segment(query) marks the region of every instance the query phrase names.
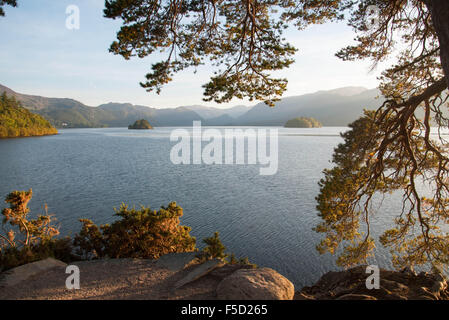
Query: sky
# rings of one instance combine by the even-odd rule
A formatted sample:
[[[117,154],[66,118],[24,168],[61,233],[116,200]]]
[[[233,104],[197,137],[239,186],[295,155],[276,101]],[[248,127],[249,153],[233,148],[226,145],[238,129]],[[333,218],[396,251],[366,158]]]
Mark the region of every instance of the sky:
[[[203,101],[203,86],[214,72],[207,64],[199,68],[195,75],[192,68],[174,76],[174,81],[164,87],[160,95],[153,92],[149,93],[139,85],[150,69],[152,63],[160,61],[160,57],[135,58],[128,60],[108,52],[110,44],[114,41],[121,24],[119,20],[107,19],[103,17],[104,0],[18,0],[18,8],[5,7],[6,17],[0,17],[0,83],[19,93],[38,95],[49,97],[72,98],[90,106],[95,106],[110,102],[129,103],[161,108],[201,104],[207,106],[225,108],[236,105],[252,105],[256,103],[243,100],[235,99],[225,104]],[[278,75],[289,80],[288,90],[283,96],[291,96],[348,86],[377,87],[380,70],[371,71],[369,61],[344,62],[335,57],[335,53],[341,48],[352,43],[355,35],[351,29],[343,23],[331,23],[309,27],[306,31],[288,30],[285,36],[289,42],[299,49],[295,57],[296,62]],[[77,5],[80,13],[80,29],[66,29],[66,10],[69,5]]]

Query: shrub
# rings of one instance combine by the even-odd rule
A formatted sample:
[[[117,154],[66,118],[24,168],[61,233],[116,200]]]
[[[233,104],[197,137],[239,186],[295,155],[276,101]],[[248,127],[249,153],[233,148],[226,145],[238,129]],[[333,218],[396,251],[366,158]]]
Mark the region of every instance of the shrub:
[[[55,219],[50,215],[39,215],[35,220],[28,220],[29,211],[28,204],[32,197],[32,189],[25,191],[14,191],[6,197],[5,202],[9,204],[9,208],[2,209],[2,214],[4,217],[2,222],[4,234],[0,233],[0,270],[6,270],[24,264],[47,258],[52,257],[68,262],[72,261],[77,257],[72,254],[71,239],[69,238],[57,239],[53,238],[59,234],[58,228],[53,224]],[[4,227],[9,224],[9,228]]]
[[[190,252],[195,250],[196,239],[189,234],[191,229],[185,226],[181,226],[179,218],[183,215],[182,207],[177,206],[176,202],[171,202],[168,207],[161,207],[159,211],[144,207],[139,210],[134,208],[130,209],[124,204],[116,211],[116,215],[122,218],[109,225],[103,225],[98,228],[92,221],[84,219],[80,220],[83,224],[81,231],[75,238],[74,243],[78,248],[78,252],[87,258],[100,258],[106,256],[112,258],[149,258],[156,259],[165,254],[175,252]]]
[[[75,247],[77,248],[77,254],[81,255],[84,259],[89,260],[93,258],[100,258],[105,256],[105,248],[106,246],[104,238],[100,230],[91,220],[87,219],[80,219],[82,226],[80,233],[76,235],[73,242]]]
[[[72,242],[71,238],[67,237],[65,238],[48,240],[20,248],[14,247],[3,248],[0,252],[0,271],[4,271],[21,265],[45,259],[50,257],[69,263],[80,259],[72,253]]]
[[[250,266],[252,268],[257,268],[257,265],[253,263],[250,262],[248,257],[244,257],[239,259],[236,259],[234,255],[234,259],[231,258],[231,261],[230,259],[229,264],[236,264]]]
[[[180,218],[183,214],[183,210],[174,201],[166,207],[162,207],[157,211],[143,206],[138,210],[122,204],[119,210],[115,209],[115,215],[121,218],[116,221],[99,227],[88,219],[80,219],[82,226],[80,231],[73,240],[69,237],[59,239],[55,238],[59,233],[58,228],[53,224],[54,220],[51,215],[41,215],[35,220],[28,220],[29,209],[28,204],[32,197],[32,189],[28,191],[14,191],[7,196],[5,201],[9,204],[9,208],[2,209],[3,221],[3,228],[7,223],[12,227],[4,234],[0,233],[0,272],[17,266],[51,257],[67,262],[83,259],[87,260],[107,257],[112,258],[145,258],[156,259],[167,253],[196,251],[196,239],[190,235],[191,228],[180,225]],[[216,259],[232,264],[241,264],[255,266],[249,262],[248,258],[236,259],[233,253],[228,261],[224,246],[219,237],[219,233],[215,232],[213,236],[202,240],[207,246],[198,254],[201,261]]]
[[[213,237],[206,238],[202,240],[207,246],[203,248],[201,252],[198,256],[201,262],[207,261],[208,260],[217,259],[221,260],[226,263],[232,264],[247,265],[252,266],[250,267],[255,268],[258,266],[248,261],[250,260],[246,257],[238,259],[236,258],[234,252],[229,255],[225,253],[226,249],[219,237],[219,232],[215,232]]]
[[[219,237],[219,233],[215,231],[214,236],[207,238],[203,239],[203,242],[207,245],[198,256],[200,260],[205,261],[213,259],[218,259],[224,261],[228,255],[225,252],[226,248],[221,241]]]

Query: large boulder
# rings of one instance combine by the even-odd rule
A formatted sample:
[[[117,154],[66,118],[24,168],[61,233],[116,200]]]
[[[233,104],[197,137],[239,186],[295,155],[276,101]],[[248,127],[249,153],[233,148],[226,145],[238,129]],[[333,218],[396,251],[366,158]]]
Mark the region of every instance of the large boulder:
[[[449,289],[445,277],[439,274],[429,274],[424,272],[417,274],[410,268],[405,268],[401,271],[392,271],[380,269],[380,289],[369,289],[366,285],[366,279],[370,275],[366,273],[366,266],[359,266],[348,270],[337,272],[329,272],[321,277],[321,279],[314,285],[310,287],[304,287],[301,291],[296,293],[295,299],[302,300],[306,299],[325,300],[331,299],[342,300],[364,300],[373,298],[379,300],[416,300],[431,299],[433,300],[449,298]]]
[[[217,298],[221,300],[292,300],[295,293],[293,284],[286,278],[274,270],[269,268],[261,268],[259,269],[241,269],[236,271],[229,276],[223,279],[219,284],[217,288]]]

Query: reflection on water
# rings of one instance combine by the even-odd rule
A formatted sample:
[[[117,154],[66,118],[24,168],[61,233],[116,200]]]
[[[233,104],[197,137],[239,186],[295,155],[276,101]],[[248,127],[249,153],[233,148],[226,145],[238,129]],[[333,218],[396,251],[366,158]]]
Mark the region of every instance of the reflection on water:
[[[329,255],[320,256],[314,249],[320,238],[311,228],[318,223],[315,199],[322,170],[331,166],[330,161],[333,149],[341,140],[338,133],[348,128],[290,129],[279,128],[279,170],[275,176],[260,176],[258,165],[173,165],[170,161],[170,150],[174,143],[169,140],[171,128],[159,128],[149,131],[131,131],[124,128],[109,128],[105,129],[77,129],[61,130],[59,135],[35,138],[0,140],[0,195],[3,199],[9,191],[33,188],[34,196],[30,206],[35,213],[42,212],[42,205],[47,202],[50,212],[57,216],[63,234],[73,234],[80,229],[79,218],[91,218],[99,225],[113,220],[113,207],[117,207],[123,202],[133,205],[150,205],[155,208],[174,200],[185,209],[182,223],[192,227],[192,233],[199,241],[218,230],[227,249],[239,256],[247,256],[257,265],[272,267],[292,280],[298,288],[312,284],[325,272],[336,268],[333,257]],[[373,223],[373,229],[383,230],[386,222],[390,223],[391,215],[400,210],[400,202],[385,199]],[[375,262],[387,268],[389,258],[386,250],[379,246]]]

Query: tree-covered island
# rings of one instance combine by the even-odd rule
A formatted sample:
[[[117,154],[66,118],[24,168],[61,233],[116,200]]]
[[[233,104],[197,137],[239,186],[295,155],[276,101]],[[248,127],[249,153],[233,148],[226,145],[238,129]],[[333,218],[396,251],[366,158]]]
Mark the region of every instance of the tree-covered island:
[[[139,120],[137,120],[133,125],[129,125],[128,128],[129,129],[153,129],[153,128],[147,120],[143,119]]]
[[[302,117],[298,117],[287,121],[284,126],[286,128],[320,128],[322,127],[322,123],[317,120],[313,118]]]

